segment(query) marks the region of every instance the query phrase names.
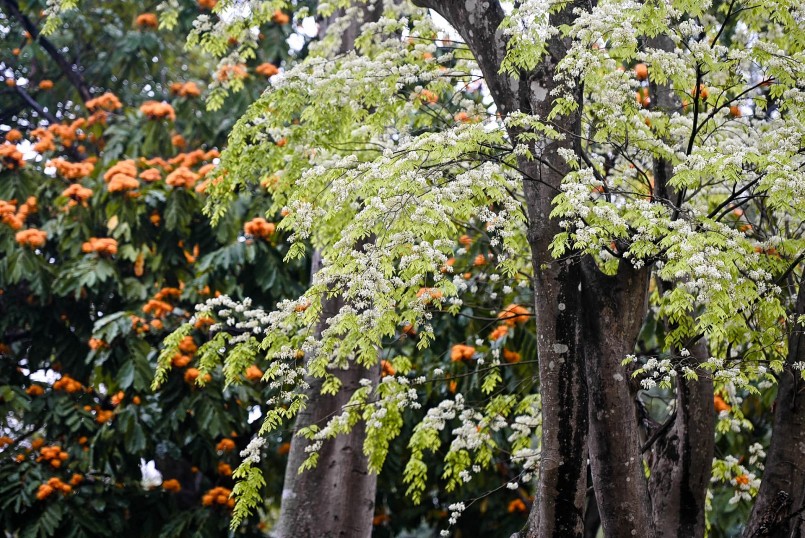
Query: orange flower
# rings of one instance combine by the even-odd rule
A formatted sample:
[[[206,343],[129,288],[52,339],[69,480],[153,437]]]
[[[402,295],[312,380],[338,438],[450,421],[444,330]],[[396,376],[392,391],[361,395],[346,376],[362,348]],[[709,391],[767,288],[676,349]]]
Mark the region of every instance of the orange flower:
[[[732,407],[719,395],[714,395],[713,402],[714,400],[714,407],[715,411],[719,413],[723,411],[729,411]]]
[[[158,120],[167,118],[171,121],[175,121],[176,117],[173,107],[168,103],[150,100],[143,103],[140,107],[140,111],[147,117],[152,120]]]
[[[436,288],[423,287],[418,290],[416,297],[419,298],[426,297],[427,301],[425,302],[429,302],[432,300],[439,299],[443,297],[443,293]]]
[[[269,238],[274,233],[276,228],[275,224],[268,222],[263,217],[258,217],[244,223],[244,233],[255,237],[259,237],[265,239]]]
[[[90,175],[94,170],[94,163],[88,161],[84,161],[76,163],[72,163],[67,161],[62,158],[56,158],[48,161],[46,165],[55,167],[58,174],[62,177],[69,180],[76,180],[84,178]]]
[[[515,326],[517,324],[523,324],[527,322],[530,316],[530,312],[525,308],[519,305],[511,304],[498,314],[498,318],[505,324],[511,327]]]
[[[195,82],[189,81],[190,82],[183,83],[175,82],[170,85],[170,91],[176,95],[183,97],[197,97],[201,95],[201,91],[198,86]]]
[[[163,490],[173,493],[177,493],[182,490],[180,482],[176,479],[170,479],[162,481],[162,486]]]
[[[279,69],[274,64],[266,62],[266,63],[261,64],[255,68],[255,72],[266,77],[270,77],[275,75],[279,73]]]
[[[44,246],[47,239],[47,232],[33,228],[29,229],[16,232],[15,239],[17,243],[24,247],[37,248]]]
[[[216,450],[220,452],[230,452],[236,448],[235,442],[231,439],[227,438],[223,438],[216,446]]]
[[[473,241],[471,237],[467,235],[462,235],[459,239],[459,243],[466,248],[470,246],[471,245]]]
[[[248,73],[245,64],[235,64],[233,65],[224,65],[220,67],[216,75],[217,80],[220,82],[225,82],[231,79],[242,79],[247,77]]]
[[[200,8],[205,9],[212,9],[216,5],[218,0],[197,0],[197,2]]]
[[[226,463],[222,462],[221,461],[218,465],[217,470],[218,470],[218,474],[222,476],[231,476],[232,474],[232,470],[230,465]]]
[[[290,17],[284,13],[280,10],[276,10],[273,15],[272,19],[276,24],[281,25],[287,25],[290,21]]]
[[[709,96],[709,89],[703,84],[701,84],[697,87],[699,88],[695,87],[690,91],[694,98],[700,98],[704,100],[707,100]]]
[[[102,110],[110,112],[122,108],[122,104],[118,98],[111,92],[107,92],[97,98],[91,99],[85,103],[86,107],[90,111]]]
[[[36,495],[37,500],[44,500],[51,495],[54,491],[53,487],[46,484],[43,484],[38,487]]]
[[[395,375],[396,370],[389,361],[385,360],[381,360],[381,377],[385,377],[391,375]]]
[[[184,374],[184,378],[185,382],[189,384],[193,384],[199,376],[201,372],[195,368],[188,368]],[[203,378],[205,383],[211,380],[211,374],[205,374]]]
[[[83,480],[84,479],[83,475],[76,473],[75,475],[74,473],[70,479],[70,483],[72,486],[76,486],[80,484]]]
[[[636,76],[638,80],[642,81],[648,79],[648,70],[647,65],[643,63],[640,63],[635,66],[634,71]]]
[[[45,80],[40,81],[38,84],[38,88],[41,90],[46,91],[51,89],[55,86],[54,85],[53,81],[45,79]]]
[[[188,355],[183,354],[179,353],[176,353],[171,360],[171,365],[177,368],[181,368],[187,366],[191,362],[192,358]]]
[[[150,168],[145,170],[139,174],[139,178],[146,182],[154,182],[160,180],[162,176],[161,172],[156,168]]]
[[[6,446],[13,444],[13,440],[11,437],[7,436],[0,436],[0,448],[4,448]]]
[[[189,355],[193,355],[197,351],[198,347],[195,343],[194,338],[190,335],[186,335],[180,342],[178,347],[180,351]]]
[[[290,451],[291,445],[289,442],[285,442],[280,445],[277,449],[277,454],[281,456],[287,455]]]
[[[182,149],[186,147],[186,141],[184,137],[180,134],[176,134],[171,137],[171,142],[173,146]]]
[[[74,393],[79,392],[83,390],[82,384],[78,381],[65,374],[58,380],[53,384],[53,390],[63,390],[68,393]]]
[[[158,28],[158,20],[156,14],[150,13],[143,13],[137,17],[135,22],[136,26],[143,28]]]
[[[747,475],[745,474],[741,474],[735,477],[735,479],[737,484],[742,485],[748,485],[749,483],[749,479]]]
[[[489,336],[489,339],[493,341],[497,340],[503,337],[508,335],[509,327],[507,324],[501,324],[492,331]]]
[[[199,174],[196,173],[184,166],[181,166],[169,174],[166,179],[166,183],[170,186],[175,187],[181,187],[192,188],[200,178]]]
[[[520,499],[514,499],[508,504],[507,511],[509,513],[513,513],[518,512],[523,513],[527,511],[527,508],[524,502]]]
[[[482,254],[478,254],[475,258],[473,264],[476,267],[485,265],[487,262],[486,257]]]
[[[424,89],[420,92],[419,97],[421,100],[430,104],[435,104],[439,98],[437,94],[430,90]]]
[[[451,349],[451,362],[459,362],[463,360],[471,360],[476,350],[474,347],[461,344],[455,344]]]
[[[44,389],[40,385],[32,384],[31,386],[26,389],[26,394],[30,395],[31,396],[40,396],[44,394]],[[0,447],[2,447],[1,443]]]
[[[232,492],[228,489],[220,486],[208,490],[202,497],[202,505],[206,506],[210,506],[214,504],[217,504],[231,508],[234,507],[234,499],[229,498]]]
[[[77,183],[75,183],[66,188],[62,193],[62,196],[69,198],[76,202],[84,202],[92,196],[93,192],[92,190],[81,185]]]
[[[14,144],[8,142],[0,145],[0,165],[11,170],[21,168],[25,166],[25,162],[23,154],[20,152]],[[52,148],[48,147],[46,148],[40,148],[43,152]],[[35,151],[40,151],[36,148],[39,144],[34,146]]]
[[[503,357],[506,362],[511,363],[518,363],[521,359],[521,355],[517,352],[504,349],[503,352]]]
[[[250,365],[246,370],[245,375],[246,379],[252,381],[256,381],[261,380],[263,375],[263,371],[255,365]]]
[[[11,143],[17,142],[23,139],[23,135],[18,129],[12,129],[7,132],[5,136],[5,140]]]
[[[109,255],[109,256],[117,254],[118,244],[116,240],[112,238],[99,238],[93,237],[82,244],[82,252],[87,253],[97,253],[101,255]]]

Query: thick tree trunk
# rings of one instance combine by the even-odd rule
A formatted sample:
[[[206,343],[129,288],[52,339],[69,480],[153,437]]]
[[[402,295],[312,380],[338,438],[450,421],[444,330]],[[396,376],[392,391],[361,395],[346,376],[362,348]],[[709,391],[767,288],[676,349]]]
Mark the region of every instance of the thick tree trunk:
[[[621,363],[625,357],[633,352],[646,310],[647,274],[645,269],[635,270],[628,261],[622,260],[617,274],[613,277],[602,275],[588,258],[585,262],[587,278],[583,290],[583,303],[588,314],[583,332],[586,343],[587,381],[589,396],[589,445],[591,470],[603,529],[606,537],[653,536],[650,498],[644,469],[636,410],[628,382],[628,373]]]
[[[681,375],[677,377],[676,398],[676,413],[669,428],[665,429],[651,444],[649,489],[651,494],[652,512],[658,537],[703,537],[705,533],[705,504],[707,488],[710,482],[714,444],[715,415],[713,409],[713,383],[711,374],[697,367],[710,356],[705,340],[700,338],[690,351],[699,380],[686,380]],[[654,163],[654,188],[652,195],[656,201],[670,205],[674,212],[678,212],[679,194],[669,183],[673,173],[673,166],[668,160],[657,158]],[[650,83],[652,108],[670,115],[682,105],[670,86]],[[664,34],[648,40],[647,46],[670,52],[675,48],[673,41]]]
[[[299,474],[298,469],[309,455],[306,449],[311,443],[306,439],[295,435],[292,440],[283,488],[279,521],[274,533],[277,538],[337,537],[358,538],[371,536],[376,490],[377,475],[368,471],[368,462],[362,451],[365,437],[364,425],[360,423],[349,433],[325,442],[319,452],[319,460],[316,468]],[[379,365],[370,370],[354,365],[335,374],[343,384],[335,396],[321,394],[322,380],[318,378],[308,378],[308,405],[297,417],[294,431],[313,425],[324,426],[331,417],[341,413],[343,407],[360,385],[360,380],[366,378],[375,383],[379,382],[380,371]],[[321,318],[317,333],[326,328],[326,320],[337,314],[343,303],[337,296],[324,301]],[[319,255],[314,253],[312,273],[319,269],[320,263]]]
[[[649,483],[654,518],[658,537],[703,537],[705,532],[705,506],[706,492],[710,479],[714,445],[713,381],[709,373],[698,368],[699,380],[686,380],[681,375],[677,377],[676,411],[671,426],[651,444],[650,468],[651,474]],[[705,342],[701,339],[691,351],[691,356],[699,363],[707,359],[708,351]]]
[[[799,371],[792,368],[793,363],[805,361],[805,330],[797,323],[789,340],[789,349],[785,369],[779,376],[771,442],[767,456],[760,489],[744,535],[747,538],[769,537],[780,538],[805,538],[805,384]],[[793,320],[805,314],[805,271],[800,281]]]
[[[580,117],[576,114],[552,120],[553,127],[567,135],[564,140],[532,144],[535,160],[520,160],[529,220],[529,238],[535,275],[535,308],[538,331],[539,376],[541,389],[543,429],[539,485],[526,533],[527,537],[581,537],[584,533],[588,454],[590,458],[603,527],[608,536],[651,536],[651,513],[633,402],[621,360],[632,351],[646,310],[647,271],[636,271],[624,262],[617,276],[609,278],[601,274],[590,259],[580,256],[555,261],[548,246],[560,230],[558,220],[549,218],[553,200],[568,169],[557,149],[575,149],[580,133]],[[550,39],[545,59],[530,73],[521,73],[518,79],[499,73],[506,50],[505,36],[497,29],[504,16],[498,2],[468,3],[445,0],[423,0],[419,2],[441,13],[463,37],[474,54],[502,117],[519,110],[545,119],[552,108],[551,92],[557,85],[554,78],[557,63],[566,55],[568,43],[558,38]],[[572,2],[550,17],[553,26],[573,23],[574,9],[587,7],[580,2]],[[518,133],[512,130],[510,137],[516,140]],[[592,436],[588,445],[588,425]]]
[[[298,469],[308,456],[306,449],[310,444],[308,440],[294,435],[285,472],[279,521],[273,534],[278,538],[327,538],[331,537],[362,538],[371,536],[378,476],[368,471],[368,460],[363,453],[365,427],[361,421],[349,433],[325,442],[319,452],[317,468],[299,474]],[[343,407],[360,385],[361,379],[369,379],[376,385],[380,378],[380,362],[370,371],[356,364],[335,373],[342,384],[335,396],[321,394],[322,379],[308,377],[308,406],[297,416],[294,433],[311,425],[324,426],[330,418],[341,413]],[[354,7],[355,15],[342,30],[338,53],[345,53],[352,49],[364,22],[376,21],[382,13],[378,5],[371,9],[367,3]],[[324,300],[316,337],[327,327],[326,321],[338,313],[343,303],[339,297]],[[329,18],[319,21],[319,33],[323,36],[333,24],[342,24],[337,20],[344,14],[342,9]],[[311,275],[321,268],[320,252],[315,251],[312,259]]]

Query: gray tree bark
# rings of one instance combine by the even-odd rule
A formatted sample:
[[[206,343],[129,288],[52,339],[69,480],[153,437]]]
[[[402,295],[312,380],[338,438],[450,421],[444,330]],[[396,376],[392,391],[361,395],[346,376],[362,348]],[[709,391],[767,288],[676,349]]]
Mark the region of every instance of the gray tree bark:
[[[771,537],[776,538],[801,538],[805,536],[805,385],[800,372],[792,367],[795,362],[805,361],[805,333],[801,325],[795,325],[789,340],[789,349],[784,371],[779,376],[771,442],[767,456],[760,489],[744,534],[746,538]],[[802,273],[793,318],[805,315],[805,272]]]
[[[319,452],[317,468],[299,474],[298,469],[308,456],[306,449],[310,444],[309,440],[293,435],[283,486],[279,521],[273,532],[277,538],[367,538],[371,536],[378,476],[368,471],[368,460],[363,453],[365,430],[363,423],[358,423],[350,433],[325,442]],[[293,434],[311,425],[323,426],[333,416],[341,413],[343,407],[360,385],[360,380],[366,378],[376,385],[380,378],[379,362],[370,371],[357,364],[334,373],[343,384],[336,395],[321,395],[322,379],[308,378],[308,405],[297,417]],[[359,16],[352,20],[341,36],[340,54],[351,50],[364,22],[378,19],[382,11],[379,7],[373,10],[364,5],[359,8]],[[338,313],[344,303],[338,296],[324,301],[316,337],[327,327],[326,321]],[[310,274],[314,274],[321,268],[321,258],[318,250],[313,256]],[[341,12],[320,23],[319,33],[323,35]]]
[[[589,455],[603,529],[608,536],[651,536],[653,532],[647,485],[643,470],[635,411],[621,360],[633,350],[646,309],[647,270],[636,270],[624,262],[615,277],[605,277],[587,256],[574,256],[562,261],[553,259],[548,245],[560,230],[558,221],[549,217],[554,199],[568,168],[556,150],[563,147],[579,150],[580,116],[576,113],[552,120],[553,127],[567,135],[563,141],[546,140],[541,144],[532,144],[533,160],[522,159],[518,164],[523,173],[529,224],[528,235],[535,275],[535,308],[538,331],[539,378],[541,387],[543,431],[538,489],[525,535],[529,537],[583,537],[587,479],[587,459]],[[475,56],[502,117],[519,110],[545,119],[552,107],[551,91],[557,86],[554,77],[557,63],[566,55],[568,43],[558,38],[550,39],[545,59],[532,72],[520,73],[517,79],[499,72],[506,50],[506,39],[497,29],[504,15],[498,2],[460,2],[453,0],[420,0],[419,4],[436,10],[459,32]],[[573,9],[589,7],[585,2],[574,1],[550,17],[553,26],[573,23]],[[510,136],[515,141],[519,132],[511,129]]]

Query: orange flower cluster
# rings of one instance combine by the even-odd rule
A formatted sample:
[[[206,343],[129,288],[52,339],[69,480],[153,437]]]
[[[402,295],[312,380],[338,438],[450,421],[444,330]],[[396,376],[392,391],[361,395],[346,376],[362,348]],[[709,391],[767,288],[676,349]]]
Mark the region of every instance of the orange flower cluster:
[[[263,372],[260,368],[255,365],[250,365],[246,370],[244,375],[247,380],[252,381],[257,381],[262,380]]]
[[[107,255],[109,256],[116,255],[118,250],[118,244],[116,240],[112,238],[100,238],[92,237],[87,241],[82,244],[82,252],[87,253],[97,253],[101,255]]]
[[[143,13],[137,17],[135,22],[136,26],[143,28],[158,28],[158,20],[156,14],[152,13]]]
[[[520,362],[521,358],[520,353],[514,351],[503,349],[503,357],[506,362],[511,363],[516,363]]]
[[[638,80],[643,81],[648,78],[648,68],[646,64],[642,63],[638,63],[634,68],[634,72]]]
[[[506,324],[501,324],[492,331],[489,336],[489,339],[494,341],[506,336],[509,331],[509,326]]]
[[[37,500],[42,501],[46,499],[56,491],[61,491],[64,496],[72,492],[72,486],[63,482],[58,477],[54,477],[49,479],[47,483],[43,483],[38,487],[36,495]]]
[[[200,178],[199,174],[191,170],[185,166],[180,166],[166,177],[166,182],[169,186],[176,187],[192,188]]]
[[[14,143],[22,140],[23,136],[19,130],[15,129],[11,129],[6,133],[5,138],[6,142]]]
[[[175,121],[176,115],[173,107],[169,104],[165,102],[153,101],[145,101],[140,107],[140,111],[151,120],[170,119],[170,121]]]
[[[95,422],[102,425],[112,420],[114,417],[114,411],[110,410],[104,410],[100,406],[96,406],[92,408],[95,412]]]
[[[47,239],[47,232],[33,228],[30,229],[23,230],[16,233],[15,238],[17,243],[24,247],[35,248],[43,247]]]
[[[83,390],[83,385],[78,381],[68,375],[65,374],[58,380],[53,384],[53,390],[63,390],[70,394],[78,392]]]
[[[498,318],[505,324],[511,327],[515,326],[517,324],[523,324],[527,322],[530,316],[529,310],[519,305],[513,304],[508,306],[498,314]]]
[[[188,368],[184,375],[184,379],[186,383],[190,384],[194,383],[201,373],[197,368]],[[209,373],[204,375],[203,379],[205,383],[211,381],[212,377]]]
[[[88,100],[85,104],[88,110],[92,112],[99,111],[99,110],[111,112],[122,108],[122,103],[113,93],[108,92],[96,98]]]
[[[111,397],[110,401],[113,406],[118,406],[124,400],[125,396],[125,395],[124,391],[119,391]]]
[[[747,475],[745,474],[741,474],[737,476],[736,475],[735,480],[738,485],[748,485],[749,483],[749,479]]]
[[[40,396],[44,394],[44,390],[42,386],[35,384],[30,385],[26,390],[26,394],[33,397]]]
[[[236,447],[236,443],[231,439],[227,438],[223,438],[222,440],[218,442],[216,446],[216,450],[220,452],[228,452],[233,451]]]
[[[244,232],[249,235],[266,239],[274,233],[276,228],[274,223],[267,222],[265,218],[258,217],[244,223]]]
[[[170,85],[170,92],[181,97],[198,97],[201,95],[201,91],[197,84],[192,81],[183,83],[175,82]]]
[[[71,199],[72,205],[76,205],[78,203],[82,203],[86,208],[86,201],[92,196],[93,192],[92,190],[77,183],[73,183],[62,192],[62,196],[66,197]]]
[[[156,318],[162,319],[169,313],[173,311],[173,306],[167,302],[157,299],[150,299],[143,307],[143,311],[147,314],[149,314]]]
[[[88,342],[88,346],[93,350],[97,350],[102,349],[108,347],[108,344],[104,340],[96,338],[90,338]]]
[[[120,192],[132,190],[139,188],[140,184],[136,177],[137,171],[134,160],[121,160],[107,170],[104,174],[103,179],[107,183],[109,192]]]
[[[192,355],[197,351],[198,347],[195,342],[193,337],[191,335],[187,335],[180,341],[179,346],[180,351],[187,354]]]
[[[180,134],[174,134],[171,138],[171,144],[175,147],[181,149],[185,148],[187,144],[185,138]]]
[[[4,448],[6,446],[13,444],[13,440],[11,437],[7,436],[0,436],[0,449]]]
[[[729,411],[732,407],[719,395],[714,395],[714,407],[715,411],[719,413],[723,411]]]
[[[171,359],[171,363],[173,367],[180,368],[187,366],[192,360],[192,356],[177,352]]]
[[[390,362],[386,360],[381,360],[381,377],[387,377],[385,376],[395,375],[396,370]]]
[[[165,327],[160,319],[154,319],[149,322],[149,321],[141,317],[132,315],[130,318],[132,322],[132,330],[139,334],[143,333],[148,332],[152,329],[157,330],[161,330]]]
[[[428,103],[433,104],[437,102],[439,98],[437,94],[431,90],[423,89],[419,94],[419,98],[423,101]]]
[[[62,158],[56,158],[48,161],[47,165],[55,167],[58,174],[62,177],[69,180],[78,180],[88,176],[94,171],[94,163],[90,161],[84,161],[76,163],[72,163]]]
[[[41,90],[46,91],[51,89],[55,86],[52,80],[44,79],[45,80],[41,80],[38,84],[38,88]]]
[[[248,74],[245,64],[222,65],[217,72],[216,77],[219,82],[225,82],[231,80],[245,79],[248,75]]]
[[[486,265],[487,261],[487,260],[484,254],[478,254],[475,258],[473,264],[474,266],[478,267]]]
[[[0,200],[0,221],[15,230],[21,229],[28,216],[38,210],[36,197],[30,197],[17,209],[16,200],[12,200],[8,201]]]
[[[436,288],[432,288],[424,287],[419,289],[416,295],[417,299],[422,297],[426,295],[429,300],[439,299],[443,297],[443,293]]]
[[[59,446],[46,446],[41,449],[40,455],[36,459],[37,462],[48,462],[53,468],[59,468],[65,460],[66,461],[70,455]]]
[[[281,456],[287,455],[290,451],[291,445],[288,441],[284,443],[280,444],[277,449],[277,454]]]
[[[507,508],[507,513],[513,513],[517,512],[521,513],[525,513],[527,510],[526,504],[520,499],[515,499],[510,501]]]
[[[266,62],[259,65],[255,68],[255,72],[266,77],[270,77],[275,75],[279,73],[279,69],[274,64]]]
[[[476,351],[474,347],[461,344],[455,344],[451,349],[451,362],[458,362],[464,360],[470,360]]]
[[[182,490],[180,482],[176,479],[169,479],[162,482],[162,486],[163,490],[173,493],[177,493]]]
[[[232,475],[232,470],[231,466],[227,463],[223,462],[219,462],[217,469],[218,469],[218,474],[222,476],[227,476],[227,477]]]
[[[139,176],[140,179],[146,182],[154,182],[160,180],[162,176],[161,172],[156,168],[149,168],[140,173]]]
[[[205,9],[210,9],[214,8],[217,3],[218,0],[197,0],[197,2],[200,8]]]
[[[223,487],[216,487],[207,491],[202,497],[202,505],[209,506],[216,504],[230,508],[234,508],[235,500],[230,498],[231,490]]]
[[[55,150],[54,135],[50,130],[40,127],[31,131],[31,137],[37,139],[37,143],[33,145],[33,150],[39,153],[46,153],[44,152]]]
[[[16,145],[10,142],[7,142],[0,145],[0,165],[5,168],[12,170],[24,167],[25,163],[22,153],[17,149]]]
[[[276,10],[272,17],[272,21],[279,25],[287,25],[290,21],[290,17],[286,14],[280,10]]]
[[[87,136],[82,132],[78,131],[88,123],[86,119],[82,118],[78,118],[69,124],[53,124],[48,127],[47,130],[50,134],[61,139],[62,143],[65,147],[71,147],[76,140],[84,140]]]

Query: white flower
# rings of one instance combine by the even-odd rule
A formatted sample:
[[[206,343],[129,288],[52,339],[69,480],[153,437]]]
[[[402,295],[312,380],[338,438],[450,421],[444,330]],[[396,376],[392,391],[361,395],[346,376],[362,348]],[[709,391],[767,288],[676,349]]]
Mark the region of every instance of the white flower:
[[[144,489],[149,490],[160,486],[163,480],[160,471],[156,469],[155,460],[147,461],[141,457],[140,464],[140,468],[142,476],[141,484]]]

